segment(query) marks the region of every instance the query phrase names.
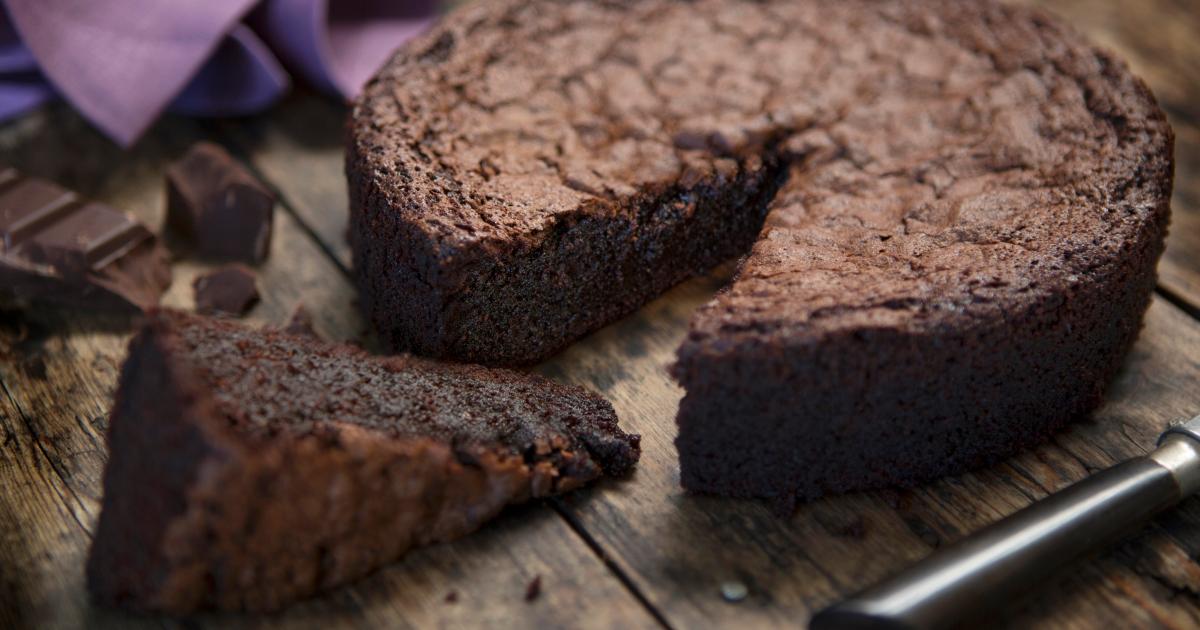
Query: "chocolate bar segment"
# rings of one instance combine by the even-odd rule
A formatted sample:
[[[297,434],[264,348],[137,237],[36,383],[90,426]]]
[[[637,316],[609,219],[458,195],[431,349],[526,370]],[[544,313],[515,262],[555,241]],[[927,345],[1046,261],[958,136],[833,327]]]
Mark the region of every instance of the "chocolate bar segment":
[[[58,220],[71,211],[78,200],[77,196],[45,181],[37,180],[20,179],[15,171],[8,170],[0,183],[0,230],[3,234],[3,240],[6,254],[20,245],[24,240]]]
[[[212,260],[233,261],[257,264],[265,260],[269,249],[275,200],[273,193],[220,146],[207,142],[200,142],[193,146],[181,159],[170,166],[167,173],[168,226],[185,242],[193,247],[198,256]]]
[[[11,168],[0,170],[0,293],[19,302],[46,302],[92,307],[104,310],[143,310],[157,304],[170,282],[170,271],[165,251],[148,228],[128,215],[98,202],[87,200],[48,181],[24,177]]]

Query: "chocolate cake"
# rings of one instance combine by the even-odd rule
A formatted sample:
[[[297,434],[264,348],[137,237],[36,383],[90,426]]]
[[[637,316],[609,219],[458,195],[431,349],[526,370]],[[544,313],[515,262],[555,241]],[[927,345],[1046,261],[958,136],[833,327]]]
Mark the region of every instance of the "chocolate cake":
[[[136,609],[180,613],[202,608],[268,610],[361,576],[396,559],[413,546],[457,538],[479,527],[508,504],[568,491],[602,475],[625,475],[639,456],[638,437],[621,432],[610,404],[581,389],[510,371],[435,362],[407,356],[374,359],[355,349],[273,331],[249,330],[228,321],[157,310],[131,342],[110,418],[103,504],[87,569],[89,589],[100,603]]]
[[[832,492],[917,482],[1005,457],[1094,408],[1136,334],[1151,292],[1167,226],[1173,164],[1171,131],[1148,89],[1119,61],[1040,10],[985,1],[739,0],[596,2],[476,2],[400,51],[365,90],[351,113],[347,161],[354,261],[366,313],[388,344],[426,354],[497,364],[534,363],[698,271],[748,251],[732,284],[696,314],[672,372],[687,391],[678,416],[682,483],[691,490],[774,499],[780,506]]]

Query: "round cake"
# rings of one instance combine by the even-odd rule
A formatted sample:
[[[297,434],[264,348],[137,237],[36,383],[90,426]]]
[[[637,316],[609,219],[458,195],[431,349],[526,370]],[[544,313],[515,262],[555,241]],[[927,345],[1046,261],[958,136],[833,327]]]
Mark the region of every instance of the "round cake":
[[[467,6],[400,52],[367,87],[351,112],[347,160],[354,264],[366,314],[388,346],[428,355],[493,364],[530,364],[635,308],[674,284],[734,256],[746,255],[732,284],[696,314],[672,372],[686,391],[678,417],[682,483],[693,490],[772,499],[783,507],[828,493],[911,483],[995,461],[1094,409],[1133,340],[1151,295],[1168,219],[1173,164],[1171,130],[1149,91],[1123,64],[1041,11],[984,1],[651,0],[635,1],[480,2]]]

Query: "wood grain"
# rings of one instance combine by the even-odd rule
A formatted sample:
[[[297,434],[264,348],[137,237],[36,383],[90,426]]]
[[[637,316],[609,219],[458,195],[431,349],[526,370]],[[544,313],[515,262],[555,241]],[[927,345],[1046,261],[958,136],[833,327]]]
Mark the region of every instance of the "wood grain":
[[[0,483],[1,585],[0,626],[75,627],[94,624],[138,622],[159,625],[169,620],[132,617],[88,605],[82,581],[83,565],[101,494],[106,413],[128,336],[126,326],[79,313],[38,312],[31,318],[9,312],[0,321],[0,378],[5,394],[0,411],[6,438],[0,466],[6,474]],[[212,625],[458,627],[514,622],[524,626],[651,627],[656,623],[569,526],[547,505],[539,503],[519,508],[465,541],[418,550],[397,564],[355,585],[273,616],[260,619],[213,614],[198,620]],[[157,225],[161,222],[164,166],[204,134],[204,127],[181,120],[167,120],[127,155],[120,152],[64,107],[41,111],[0,132],[7,164],[95,196]],[[357,339],[363,331],[345,274],[288,211],[276,211],[271,257],[258,271],[262,300],[248,318],[258,323],[282,323],[299,301],[310,306],[319,332],[336,338]],[[171,306],[191,308],[191,278],[208,267],[185,260],[174,264],[174,283],[164,301]],[[543,595],[531,603],[524,600],[526,584],[540,575]],[[458,602],[444,601],[453,590]],[[325,177],[341,179],[333,170]]]
[[[1200,120],[1196,124],[1175,120],[1174,127],[1176,138],[1176,170],[1175,187],[1172,204],[1172,220],[1168,237],[1168,247],[1159,266],[1160,286],[1183,299],[1194,314],[1200,311]],[[1200,55],[1195,62],[1200,67]]]
[[[30,428],[30,416],[16,405],[8,389],[0,392],[0,433],[4,437],[0,454],[0,549],[0,627],[80,627],[85,620],[105,627],[114,625],[117,616],[103,611],[88,616],[81,571],[89,538],[83,520],[89,507],[66,481],[47,452],[50,448]]]

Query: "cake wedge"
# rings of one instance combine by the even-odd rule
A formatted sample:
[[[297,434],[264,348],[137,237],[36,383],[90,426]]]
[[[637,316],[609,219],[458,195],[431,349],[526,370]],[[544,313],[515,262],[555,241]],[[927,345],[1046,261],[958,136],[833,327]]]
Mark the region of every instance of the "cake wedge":
[[[475,530],[510,504],[567,491],[603,475],[628,474],[639,456],[639,436],[622,433],[609,403],[583,389],[516,372],[437,362],[406,356],[375,358],[358,349],[276,331],[250,329],[225,320],[159,310],[151,312],[130,345],[110,417],[103,504],[87,568],[88,587],[97,602],[138,610],[184,613],[199,609],[270,610],[362,576],[397,559],[414,546],[454,539]]]

